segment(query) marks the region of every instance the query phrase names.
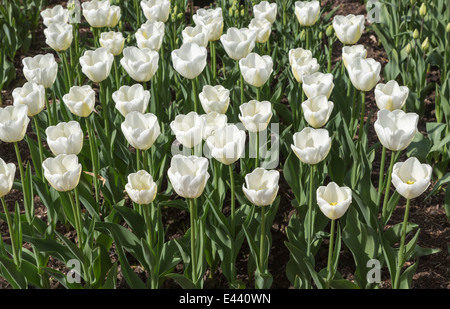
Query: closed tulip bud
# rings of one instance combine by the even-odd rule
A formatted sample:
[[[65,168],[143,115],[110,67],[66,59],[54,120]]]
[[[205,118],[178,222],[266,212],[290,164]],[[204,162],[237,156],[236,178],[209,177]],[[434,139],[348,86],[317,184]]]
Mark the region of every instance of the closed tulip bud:
[[[191,156],[174,155],[167,173],[170,181],[175,192],[180,196],[184,198],[191,198],[191,199],[200,197],[203,192],[207,182],[210,176],[208,172],[209,160],[203,157]]]
[[[77,156],[72,154],[68,155],[62,154],[52,158],[47,158],[42,164],[44,171],[44,175],[47,180],[54,189],[60,192],[66,192],[74,189],[78,185],[80,178],[82,170],[81,164],[79,164]]]
[[[244,193],[248,200],[253,204],[257,206],[268,206],[272,204],[276,197],[279,189],[279,179],[280,175],[278,171],[274,170],[267,170],[263,168],[256,168],[250,173],[245,175],[245,183],[242,187]]]
[[[245,127],[249,132],[258,132],[262,131],[266,129],[270,121],[273,114],[272,109],[272,104],[267,101],[262,101],[252,100],[239,106],[240,111],[239,118]]]
[[[392,182],[398,193],[407,199],[411,199],[415,198],[419,196],[426,191],[430,184],[432,173],[432,167],[427,164],[421,164],[419,160],[414,157],[410,157],[404,162],[399,162],[394,164],[392,174]]]
[[[143,170],[139,170],[138,172],[129,174],[127,178],[129,180],[125,186],[125,190],[132,201],[138,204],[142,205],[146,205],[151,204],[154,200],[156,196],[157,192],[157,186],[152,177],[147,171]]]
[[[151,113],[143,114],[139,112],[133,111],[125,115],[125,119],[121,126],[122,131],[129,144],[136,149],[141,150],[148,150],[154,143],[157,139],[160,134],[160,126],[157,117]]]
[[[275,3],[270,3],[267,1],[261,1],[260,3],[253,6],[253,13],[255,18],[260,19],[264,19],[268,20],[271,24],[275,22],[277,14],[277,4]]]
[[[239,19],[240,15],[240,11],[239,8],[236,8],[234,12],[234,17],[235,19]]]
[[[342,49],[342,57],[344,64],[345,68],[347,68],[348,63],[352,61],[353,58],[360,58],[365,59],[367,56],[367,50],[364,45],[359,45],[344,46]]]
[[[80,153],[83,146],[83,141],[84,137],[80,125],[77,121],[71,121],[66,123],[62,122],[54,126],[50,126],[45,130],[47,138],[47,142],[50,149],[55,156],[62,154],[72,154],[77,155]]]
[[[99,83],[103,81],[109,77],[114,60],[114,55],[109,52],[107,48],[101,47],[94,50],[87,50],[79,60],[82,68],[82,72],[93,82]]]
[[[206,66],[207,56],[207,52],[206,48],[199,45],[195,43],[183,43],[180,49],[173,50],[171,54],[174,69],[182,76],[189,79],[193,79],[200,75]]]
[[[150,93],[148,90],[144,90],[144,87],[140,84],[136,84],[132,86],[125,85],[121,87],[116,91],[112,94],[112,98],[115,103],[115,108],[120,112],[122,116],[126,117],[127,114],[133,111],[136,111],[144,114],[148,106],[150,99]]]
[[[327,37],[331,37],[334,33],[334,30],[333,25],[329,25],[327,28],[325,33]]]
[[[214,133],[214,131],[225,126],[227,123],[228,119],[226,115],[225,114],[221,114],[214,111],[209,113],[200,116],[202,120],[203,124],[203,129],[202,136],[203,140],[205,140]]]
[[[420,34],[419,33],[418,29],[415,29],[413,33],[413,37],[414,39],[418,39]]]
[[[244,79],[247,83],[255,87],[260,87],[264,85],[268,80],[273,71],[273,62],[271,56],[267,55],[261,56],[256,53],[249,53],[246,57],[239,60],[239,66]]]
[[[314,25],[317,21],[319,16],[320,10],[320,5],[319,1],[315,0],[311,1],[296,1],[295,4],[295,14],[297,18],[297,19],[301,26],[310,26]]]
[[[202,47],[206,47],[207,46],[209,41],[208,40],[209,36],[206,27],[199,25],[200,26],[191,27],[189,26],[182,30],[183,43],[195,43]]]
[[[383,83],[377,84],[374,91],[376,103],[379,109],[386,109],[392,111],[397,109],[401,109],[405,104],[409,94],[409,88],[405,86],[399,86],[398,82],[394,80],[390,80],[385,84]]]
[[[302,103],[302,108],[304,116],[307,122],[314,128],[319,128],[324,126],[330,118],[332,111],[334,107],[334,102],[328,101],[327,97],[323,95],[320,95],[315,97],[310,98]]]
[[[375,131],[382,145],[392,151],[400,151],[407,148],[413,139],[417,131],[417,127],[419,116],[415,113],[406,113],[401,110],[396,110],[392,111],[386,110],[380,110],[377,114],[377,119],[374,124]]]
[[[331,148],[331,139],[327,130],[325,129],[316,129],[309,127],[305,127],[302,131],[295,133],[293,137],[294,144],[291,145],[291,149],[293,150],[296,155],[303,163],[312,165],[317,164],[324,160],[328,154]]]
[[[53,23],[48,28],[44,29],[44,34],[46,38],[46,44],[56,51],[59,52],[67,50],[70,47],[73,40],[73,35],[72,28],[73,28],[71,24],[67,24]]]
[[[48,27],[52,24],[61,24],[68,23],[69,19],[69,12],[66,8],[65,10],[61,5],[57,5],[52,8],[48,8],[42,11],[40,14],[43,20],[43,24],[47,27]]]
[[[352,201],[352,192],[350,188],[346,187],[339,187],[336,183],[331,182],[326,186],[321,186],[317,189],[316,193],[317,203],[319,207],[323,214],[331,220],[335,220],[341,218],[345,213],[349,207]]]
[[[230,100],[230,91],[222,86],[220,85],[213,86],[209,85],[205,85],[199,95],[199,98],[202,106],[205,113],[209,113],[214,111],[221,114],[225,114],[228,108]]]
[[[24,139],[25,133],[30,120],[27,115],[28,110],[28,106],[22,104],[15,106],[8,106],[0,109],[0,140],[7,143],[11,143],[18,142]]]
[[[76,115],[80,117],[88,117],[92,112],[94,108],[95,104],[95,92],[90,85],[85,85],[83,86],[75,86],[71,87],[69,93],[63,96],[63,101],[72,114]]]
[[[446,27],[446,33],[450,33],[450,23],[448,23]]]
[[[429,40],[427,36],[426,39],[423,41],[422,46],[423,51],[426,52],[429,48]]]
[[[228,14],[229,12],[229,16],[233,16],[234,12],[234,8],[232,7],[230,7],[229,10]]]
[[[303,41],[305,40],[306,36],[306,31],[303,29],[300,33],[300,40]]]
[[[182,13],[178,13],[176,17],[178,21],[179,20],[180,21],[184,19],[185,15]]]
[[[424,17],[427,13],[427,8],[425,2],[423,2],[420,7],[419,10],[419,12],[420,16]]]
[[[10,163],[6,164],[4,160],[0,158],[0,198],[2,198],[10,192],[12,188],[14,181],[16,169],[16,167],[14,163]]]
[[[149,48],[140,49],[134,46],[124,47],[123,53],[123,57],[120,61],[121,65],[134,81],[139,82],[147,82],[151,80],[156,72],[158,68],[159,62],[159,56],[158,52],[148,49]]]
[[[192,148],[196,146],[202,142],[203,124],[203,119],[195,112],[191,112],[185,115],[177,115],[174,120],[170,124],[173,134],[175,134],[176,138],[184,147],[188,148]]]
[[[215,9],[205,9],[201,8],[196,11],[192,18],[196,26],[200,25],[204,26],[207,30],[208,36],[208,41],[215,41],[219,40],[223,32],[224,21],[223,20],[222,9],[219,7]]]
[[[82,2],[83,15],[91,27],[96,28],[111,27],[109,28],[115,27],[118,23],[120,19],[121,15],[121,11],[119,6],[110,5],[110,0],[90,0],[92,1]]]
[[[43,85],[37,84],[33,82],[27,82],[21,87],[13,89],[12,95],[14,100],[14,105],[18,105],[22,104],[28,106],[28,117],[32,117],[40,113],[45,107],[45,89]]]
[[[323,38],[323,32],[319,32],[318,37],[321,41]]]
[[[243,28],[239,29],[234,27],[228,29],[227,33],[221,36],[220,40],[228,56],[232,59],[237,61],[245,57],[254,49],[256,41],[256,32],[247,28]]]
[[[135,34],[136,40],[137,40],[137,44],[140,49],[148,48],[154,51],[159,51],[162,45],[163,40],[165,32],[165,24],[160,21],[148,21],[142,25]]]
[[[170,8],[171,4],[169,0],[142,0],[140,3],[142,9],[145,17],[147,18],[147,20],[164,22],[164,23],[168,20],[170,12]]]
[[[118,32],[111,31],[109,32],[103,32],[100,37],[99,42],[101,46],[107,48],[108,51],[115,56],[117,56],[121,54],[124,47],[125,41],[125,40],[122,33]]]
[[[271,33],[271,29],[272,25],[268,20],[264,19],[253,18],[250,23],[248,28],[251,30],[256,31],[256,42],[259,43],[266,43],[269,38]]]
[[[32,82],[43,85],[45,89],[52,87],[56,79],[57,74],[58,70],[58,65],[53,54],[49,53],[44,55],[40,54],[33,57],[27,57],[22,60],[23,68],[23,72],[27,81]]]
[[[364,15],[358,15],[350,14],[346,16],[339,15],[334,17],[333,22],[333,27],[338,38],[343,44],[352,45],[357,43],[361,36],[365,28],[364,21],[365,23],[365,19]]]
[[[410,43],[408,43],[405,49],[406,54],[409,55],[411,51],[412,47]]]
[[[323,95],[328,99],[330,96],[334,87],[333,76],[331,73],[326,73],[316,72],[309,75],[305,75],[303,78],[303,82],[302,86],[303,90],[308,98],[312,98],[314,97]]]
[[[316,58],[312,58],[311,53],[312,52],[301,49],[298,49],[289,51],[289,58],[292,72],[295,78],[299,83],[303,83],[303,77],[317,72],[320,66]]]
[[[361,59],[363,58],[353,58],[347,65],[348,74],[352,83],[355,88],[361,91],[369,91],[373,89],[380,79],[381,64],[373,59],[371,58]]]
[[[246,135],[245,131],[239,129],[236,125],[232,124],[227,124],[226,126],[215,130],[213,134],[207,138],[206,143],[211,152],[211,156],[223,164],[229,165],[235,162],[240,159],[245,152]]]

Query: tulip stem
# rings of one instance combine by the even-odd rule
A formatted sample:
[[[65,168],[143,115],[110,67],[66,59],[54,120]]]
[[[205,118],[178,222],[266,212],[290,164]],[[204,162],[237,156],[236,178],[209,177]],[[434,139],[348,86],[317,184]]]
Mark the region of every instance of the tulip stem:
[[[354,125],[356,118],[357,106],[356,101],[357,103],[356,97],[357,93],[357,89],[356,88],[353,90],[352,103],[352,113],[350,123],[350,127],[349,127],[351,134],[352,138],[353,138],[355,133],[353,130]],[[349,87],[349,90],[352,87],[351,82],[348,87]]]
[[[197,114],[198,110],[198,89],[197,84],[198,80],[197,77],[193,79],[192,80],[192,88],[194,104],[194,110]]]
[[[66,91],[68,91],[72,86],[72,82],[70,74],[71,70],[70,70],[67,58],[66,52],[64,51],[63,50],[60,54],[62,59],[64,69],[66,76],[67,86]]]
[[[43,159],[44,161],[43,148],[40,133],[38,120],[36,115],[34,118],[33,116],[33,120],[35,127],[37,138],[38,145],[39,149],[40,160],[41,164],[42,165]],[[42,166],[41,167],[40,173],[40,177],[43,181],[44,179],[43,174],[43,170]]]
[[[261,100],[261,94],[260,87],[256,87],[256,100],[259,101]]]
[[[140,150],[138,149],[136,149],[136,172],[140,170],[140,165],[141,157]]]
[[[45,92],[44,97],[45,95],[45,102],[47,111],[48,119],[48,126],[52,126],[53,124],[52,116],[51,111],[50,105],[49,103],[47,90],[43,91]]]
[[[265,218],[265,207],[263,206],[259,208],[261,208],[261,227],[260,244],[259,261],[260,271],[261,273],[265,273],[264,261],[265,253],[265,225],[266,227]]]
[[[310,165],[310,176],[309,197],[309,205],[307,221],[308,222],[307,239],[307,257],[309,258],[311,254],[311,240],[313,231],[312,222],[312,217],[313,199],[314,179],[314,165]]]
[[[333,255],[334,248],[335,221],[334,219],[331,220],[330,235],[329,250],[328,254],[327,271],[327,278],[328,284],[332,278],[332,272],[331,267]]]
[[[379,175],[378,192],[377,201],[377,205],[380,206],[381,196],[384,186],[383,182],[384,178],[385,159],[386,155],[386,147],[383,146],[382,154],[381,158]]]
[[[194,199],[189,199],[190,217],[191,233],[190,231],[191,252],[192,277],[192,280],[195,285],[197,285],[196,278],[197,261],[196,252],[196,227],[195,229],[196,223],[196,209]]]
[[[96,156],[95,154],[96,148],[95,144],[96,144],[95,138],[90,121],[92,121],[88,118],[86,118],[86,121],[88,134],[90,149],[93,173],[93,183],[95,191],[96,203],[99,204],[99,193],[98,174],[98,169]]]
[[[243,76],[241,70],[240,72],[240,82],[241,90],[240,88],[241,92],[241,104],[243,104],[245,100],[244,97],[244,81]]]
[[[402,267],[404,263],[404,250],[406,234],[407,225],[408,221],[410,206],[410,199],[407,199],[403,223],[402,224],[402,229],[401,240],[399,250],[399,256],[397,262],[397,271],[395,275],[394,289],[398,289],[399,288],[400,280],[400,275]]]
[[[78,238],[78,244],[80,249],[84,248],[83,247],[81,220],[81,215],[79,203],[79,197],[77,188],[73,189],[75,197],[75,201],[74,202],[74,197],[70,191],[69,194],[68,194],[72,208],[73,213],[75,222],[75,227]]]
[[[388,218],[387,217],[387,205],[389,198],[390,185],[391,183],[393,166],[395,162],[395,159],[396,153],[394,150],[391,154],[391,157],[390,164],[388,172],[384,198],[382,210],[382,219],[383,225],[387,223]]]
[[[99,82],[99,92],[100,90],[99,97],[102,109],[102,116],[104,119],[105,132],[107,132],[107,134],[110,134],[109,127],[108,113],[107,106],[105,89],[105,85],[103,85],[103,82]]]
[[[116,88],[119,89],[120,87],[120,78],[119,74],[118,63],[117,63],[119,60],[117,56],[114,59],[113,64],[114,68],[114,72],[116,84]]]
[[[366,96],[365,91],[361,91],[361,107],[360,124],[359,128],[358,141],[361,142],[362,140],[362,136],[364,132],[364,122],[365,110],[365,106]]]
[[[259,166],[259,131],[257,131],[255,135],[256,135],[256,155],[255,164],[255,168],[258,168]]]
[[[216,80],[216,73],[217,75],[216,68],[216,52],[215,41],[210,41],[211,62],[211,68],[212,72],[213,84],[215,84]]]
[[[235,181],[233,171],[233,167],[231,163],[229,166],[230,181],[231,197],[231,225],[232,237],[234,240],[235,234]]]
[[[11,217],[6,204],[4,197],[0,197],[2,204],[6,218],[10,236],[11,240],[11,244],[13,252],[13,259],[16,266],[19,267],[21,262],[20,258],[19,253],[17,250],[18,248],[16,242],[15,234],[13,228]],[[19,227],[14,227],[17,228]]]

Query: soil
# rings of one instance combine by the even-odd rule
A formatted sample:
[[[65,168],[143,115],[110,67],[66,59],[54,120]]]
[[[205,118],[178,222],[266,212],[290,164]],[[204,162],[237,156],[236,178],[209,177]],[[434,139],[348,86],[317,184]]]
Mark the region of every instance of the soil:
[[[432,196],[427,200],[417,199],[412,203],[410,213],[410,221],[418,224],[421,230],[417,245],[427,248],[440,249],[439,253],[421,257],[416,273],[413,278],[412,289],[450,289],[450,258],[449,254],[450,232],[450,224],[446,216],[444,208],[444,193],[442,189],[439,194]],[[280,178],[280,190],[281,200],[279,208],[270,232],[273,238],[269,261],[269,271],[273,276],[272,289],[288,289],[292,287],[286,276],[286,267],[289,257],[289,252],[284,243],[287,239],[286,234],[286,228],[293,213],[292,202],[294,195],[282,176]],[[163,212],[164,224],[167,228],[167,234],[169,238],[176,238],[183,235],[185,227],[189,226],[189,215],[177,209],[165,208]],[[384,66],[388,62],[387,57],[381,45],[372,31],[365,31],[359,42],[368,48],[368,57],[374,58]],[[16,67],[17,78],[7,89],[2,91],[3,105],[12,105],[12,90],[22,84],[24,80],[21,61],[26,55],[18,52],[15,63]],[[347,280],[352,280],[355,267],[352,256],[349,250],[343,247],[340,256],[338,272]],[[238,278],[247,284],[247,288],[253,288],[253,283],[247,276],[247,264],[249,253],[248,246],[245,241],[237,260],[237,273],[241,274]],[[334,15],[365,14],[364,6],[358,1],[340,0],[333,2],[333,6],[341,6]],[[206,273],[204,288],[209,289],[221,289],[228,288],[228,282],[219,270],[211,277]],[[432,91],[426,99],[427,105],[424,116],[420,121],[423,125],[419,129],[425,134],[424,124],[429,121],[435,121],[434,114],[434,94]],[[17,163],[13,145],[0,142],[0,157],[7,162]],[[35,39],[30,54],[42,53],[45,43],[42,24],[35,34]],[[388,226],[402,222],[406,201],[402,198],[398,206],[393,213]],[[316,258],[316,264],[319,269],[326,266],[328,245],[326,239]],[[9,210],[13,211],[15,201],[22,202],[22,192],[13,190],[5,197]],[[36,211],[35,215],[45,221],[46,217],[46,210],[37,196],[35,202]],[[30,161],[31,159],[26,142],[19,142],[21,156],[24,161]],[[372,91],[367,98],[367,115],[377,110]],[[340,60],[341,44],[338,40],[333,48],[333,66]],[[391,287],[387,269],[383,269],[381,287],[387,289]],[[9,243],[9,235],[6,223],[0,222],[0,231],[4,241]],[[54,259],[50,259],[48,266],[60,270],[64,269],[64,265]],[[162,288],[171,289],[176,289],[180,288],[173,280],[167,280]],[[369,133],[370,143],[376,142],[377,138],[371,124]],[[127,289],[128,287],[124,279],[119,276],[117,287]],[[12,288],[4,279],[0,278],[0,289],[7,289]],[[68,231],[61,227],[61,231],[69,238],[74,238],[74,231]],[[438,72],[432,68],[429,74],[429,79],[435,79]],[[144,271],[138,267],[134,270],[144,279],[146,275]],[[376,186],[378,179],[378,170],[373,173],[373,181]],[[63,287],[55,281],[51,287],[56,289]],[[28,133],[30,137],[36,139],[29,126]],[[110,258],[115,262],[118,258],[113,252]],[[375,115],[369,120],[372,125],[375,120]],[[51,6],[60,1],[50,1]],[[325,5],[332,0],[321,1]],[[425,195],[433,188],[433,183]],[[181,264],[176,270],[181,271]],[[380,162],[378,157],[374,162]]]

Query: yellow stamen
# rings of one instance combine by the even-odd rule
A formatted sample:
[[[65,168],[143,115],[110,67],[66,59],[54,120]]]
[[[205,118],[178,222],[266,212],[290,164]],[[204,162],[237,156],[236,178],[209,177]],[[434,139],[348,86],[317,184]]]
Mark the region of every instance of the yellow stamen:
[[[409,181],[409,179],[406,183],[410,185],[414,184],[416,182],[412,181]]]
[[[329,204],[332,206],[334,206],[338,204],[338,202],[333,202]]]

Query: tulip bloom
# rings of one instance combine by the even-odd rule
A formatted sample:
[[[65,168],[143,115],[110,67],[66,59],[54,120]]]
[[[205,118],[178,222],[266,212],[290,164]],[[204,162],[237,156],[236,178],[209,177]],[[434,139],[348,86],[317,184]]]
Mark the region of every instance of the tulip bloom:
[[[69,19],[69,11],[66,9],[61,5],[57,5],[52,8],[48,8],[42,11],[41,12],[40,14],[43,20],[43,24],[47,27],[48,27],[52,24],[63,24],[68,23]]]
[[[303,83],[303,77],[314,73],[318,71],[320,66],[317,61],[317,59],[312,57],[311,51],[300,48],[289,50],[289,60],[291,67],[292,72],[295,78],[299,83]]]
[[[210,176],[208,172],[209,160],[203,157],[191,156],[185,156],[177,154],[173,156],[170,166],[167,173],[170,181],[175,192],[180,196],[184,198],[194,199],[199,197],[203,192],[207,182]]]
[[[326,73],[316,72],[309,75],[305,75],[302,80],[303,82],[302,86],[303,90],[308,98],[312,98],[314,97],[323,95],[329,98],[331,94],[334,87],[333,76],[331,73]]]
[[[163,22],[165,23],[168,19],[170,11],[170,8],[171,4],[169,0],[141,0],[140,3],[142,9],[145,17],[149,20],[152,21],[158,21]]]
[[[157,139],[160,134],[160,126],[157,118],[154,114],[150,113],[144,114],[134,111],[132,111],[125,116],[124,122],[122,122],[121,127],[123,133],[130,145],[136,149],[141,150],[148,150],[154,143]]]
[[[195,43],[200,46],[205,47],[205,49],[208,44],[208,40],[209,36],[208,35],[208,31],[206,27],[202,25],[200,25],[193,27],[189,26],[183,29],[182,34],[183,40],[183,44],[186,43]]]
[[[90,0],[92,1],[82,2],[82,9],[83,15],[91,27],[96,28],[111,27],[109,28],[115,27],[118,23],[120,19],[121,15],[121,11],[119,6],[111,5],[109,0]]]
[[[182,76],[189,79],[193,79],[200,75],[206,66],[207,55],[207,51],[205,47],[202,47],[195,43],[183,43],[180,49],[173,50],[171,54],[174,69]]]
[[[131,77],[133,79],[138,82],[146,82],[151,80],[156,72],[158,68],[159,56],[158,52],[151,50],[147,48],[143,49],[139,49],[138,47],[131,46],[124,48],[123,53],[123,57],[120,61],[121,64],[126,71]]]
[[[348,74],[352,83],[355,88],[361,91],[369,91],[373,89],[380,79],[381,64],[373,59],[371,58],[361,59],[363,58],[353,58],[347,65]]]
[[[101,47],[94,50],[87,50],[79,60],[82,68],[82,72],[93,82],[99,83],[103,81],[109,77],[114,60],[114,55],[109,52],[107,48]]]
[[[367,50],[364,46],[360,44],[358,45],[344,46],[342,49],[342,57],[345,68],[347,68],[347,64],[352,61],[353,58],[361,58],[365,59],[367,56]]]
[[[419,117],[417,113],[406,113],[401,110],[395,110],[391,112],[388,110],[380,110],[377,114],[377,119],[374,124],[375,131],[382,145],[392,151],[399,151],[407,148],[416,134]]]
[[[222,10],[220,7],[215,9],[207,9],[199,8],[196,12],[192,17],[194,22],[196,26],[200,25],[205,27],[207,31],[208,35],[208,41],[215,41],[219,40],[222,34],[224,22],[223,21]]]
[[[8,106],[0,109],[0,140],[7,143],[15,143],[20,141],[24,139],[25,133],[30,120],[27,115],[28,111],[28,107],[25,105],[19,105],[15,106]]]
[[[144,87],[140,84],[136,84],[132,86],[122,86],[116,91],[112,94],[112,98],[115,103],[115,108],[125,117],[129,113],[133,111],[139,112],[143,114],[146,110],[150,100],[150,93],[148,90],[144,90]]]
[[[154,200],[156,196],[157,192],[157,186],[152,177],[147,171],[143,170],[139,170],[138,172],[129,174],[127,178],[128,178],[128,182],[125,186],[125,189],[131,200],[136,203],[142,205],[146,205],[151,204]]]
[[[326,186],[321,186],[317,189],[316,193],[317,201],[318,206],[325,216],[332,220],[340,219],[345,213],[350,205],[352,201],[352,192],[350,188],[346,187],[339,187],[335,182],[331,182]]]
[[[272,104],[267,101],[262,101],[252,100],[239,106],[240,111],[239,118],[249,132],[258,132],[262,131],[266,129],[270,121],[273,114],[272,109]]]
[[[77,155],[80,153],[83,146],[83,142],[84,136],[79,123],[76,121],[71,121],[66,123],[62,122],[55,126],[51,126],[46,129],[47,141],[50,149],[55,156],[62,154],[72,154]]]
[[[228,108],[230,100],[230,91],[222,86],[220,85],[213,86],[209,85],[205,85],[199,95],[200,102],[206,114],[215,111],[221,114],[225,114]]]
[[[227,30],[227,33],[221,36],[220,40],[228,56],[232,59],[237,61],[245,57],[254,49],[256,41],[256,31],[247,28],[243,28],[239,29],[234,27],[232,27]]]
[[[428,164],[421,164],[419,160],[414,157],[410,157],[404,162],[399,162],[394,165],[392,175],[392,182],[398,193],[407,199],[411,199],[415,198],[419,196],[426,191],[430,184],[432,173],[432,167]]]
[[[46,88],[51,88],[55,81],[58,71],[58,65],[53,54],[49,53],[44,55],[40,54],[33,57],[27,57],[22,60],[23,68],[23,72],[27,81],[32,82],[43,85],[45,89]]]
[[[275,3],[270,3],[267,1],[261,1],[261,2],[253,6],[253,13],[256,19],[265,19],[269,21],[272,25],[275,22],[277,14],[277,4]]]
[[[324,160],[328,154],[331,148],[331,139],[327,130],[325,129],[317,129],[306,127],[301,131],[294,134],[293,138],[294,144],[291,145],[291,148],[299,159],[304,163],[308,164],[313,165],[317,164]]]
[[[83,86],[75,86],[71,87],[69,93],[63,96],[63,101],[70,111],[75,115],[82,117],[88,117],[92,112],[94,108],[95,102],[95,92],[90,85],[85,85]]]
[[[266,19],[253,18],[250,23],[248,27],[251,30],[256,31],[256,42],[259,43],[264,43],[269,39],[271,32],[272,23]]]
[[[0,198],[2,198],[10,192],[12,188],[15,176],[16,168],[15,164],[14,163],[10,163],[6,164],[4,160],[0,158]]]
[[[175,134],[176,138],[184,147],[188,148],[192,148],[196,146],[202,142],[203,125],[203,121],[201,117],[195,112],[191,112],[185,115],[177,115],[174,120],[170,124],[173,134]]]
[[[313,97],[309,99],[302,103],[302,107],[305,119],[313,128],[319,128],[324,126],[330,118],[332,111],[334,107],[334,103],[328,100],[326,96],[321,95],[319,96]]]
[[[220,162],[225,165],[230,165],[238,160],[243,154],[245,150],[246,135],[244,131],[239,129],[236,125],[232,124],[227,124],[226,126],[215,130],[213,134],[207,138],[206,143],[211,152],[212,157],[213,157]]]
[[[78,157],[73,154],[68,155],[62,154],[52,158],[47,158],[42,164],[44,171],[44,175],[47,180],[54,189],[60,192],[66,192],[75,189],[79,182],[82,170],[82,166],[78,162]]]
[[[45,107],[45,89],[43,85],[37,84],[33,82],[27,82],[21,87],[13,89],[12,95],[14,100],[14,105],[18,105],[22,104],[28,106],[28,117],[32,117],[40,113]]]
[[[271,57],[267,55],[261,56],[255,53],[249,53],[246,57],[239,60],[239,66],[244,79],[249,84],[255,87],[260,87],[266,83],[270,76],[273,71],[273,62]]]
[[[296,1],[295,4],[295,14],[301,26],[310,26],[314,25],[317,21],[319,16],[320,10],[320,5],[319,1],[315,0],[313,1]]]
[[[135,34],[137,44],[140,49],[148,48],[154,51],[159,51],[161,47],[164,38],[165,30],[165,24],[161,21],[152,21],[148,20],[147,22],[141,25],[141,26]]]
[[[110,32],[102,32],[100,36],[99,42],[101,47],[106,47],[109,52],[115,56],[117,56],[121,54],[124,47],[125,39],[122,33],[120,32],[108,31]]]
[[[73,28],[71,24],[61,23],[52,23],[48,28],[44,29],[44,34],[46,38],[46,44],[56,51],[59,52],[67,50],[71,46],[73,39],[73,32],[72,28]]]
[[[364,23],[365,19],[364,15],[358,15],[350,14],[346,16],[339,15],[335,16],[333,20],[333,27],[338,38],[343,44],[352,45],[356,44],[360,38],[363,32],[365,27]]]
[[[272,204],[276,197],[279,189],[279,184],[278,184],[280,175],[278,171],[274,170],[267,170],[263,168],[256,168],[250,173],[245,176],[245,184],[243,184],[242,189],[245,195],[249,201],[253,204],[257,206],[268,206]]]
[[[377,84],[374,91],[376,103],[380,110],[385,109],[392,111],[397,109],[401,109],[406,102],[409,94],[409,88],[406,86],[399,86],[398,82],[394,80],[390,80],[385,84],[383,83]]]
[[[214,111],[207,114],[204,114],[200,116],[202,120],[203,124],[203,129],[202,136],[203,140],[205,140],[214,133],[214,131],[227,125],[228,118],[225,114],[221,114]]]

